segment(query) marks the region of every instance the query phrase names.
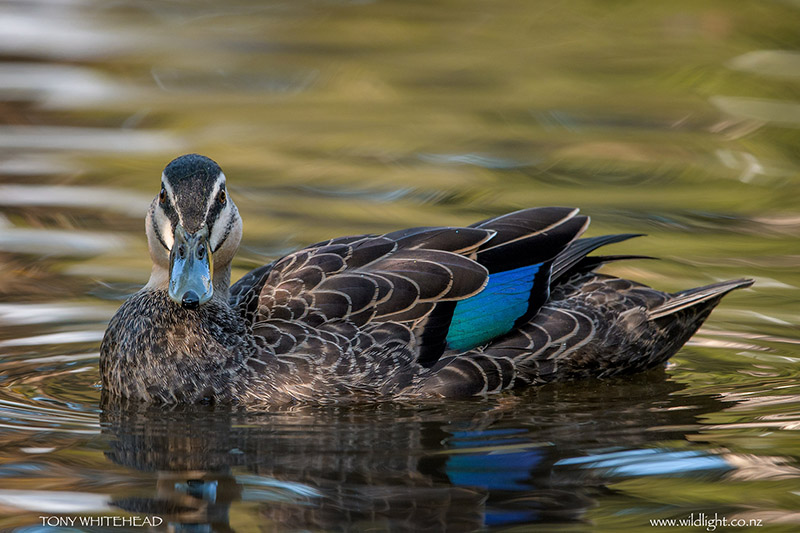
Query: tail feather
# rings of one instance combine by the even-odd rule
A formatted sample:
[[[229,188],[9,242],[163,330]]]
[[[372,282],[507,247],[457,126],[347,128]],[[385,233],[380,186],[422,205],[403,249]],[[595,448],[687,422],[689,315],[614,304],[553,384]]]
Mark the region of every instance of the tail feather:
[[[638,284],[599,274],[587,273],[577,284],[593,287],[589,290],[557,295],[529,322],[516,328],[508,334],[476,350],[483,355],[509,361],[514,365],[516,386],[580,379],[590,377],[605,378],[642,371],[662,364],[678,351],[702,324],[722,298],[731,291],[752,285],[751,279],[732,280],[679,292],[672,295]],[[471,357],[475,352],[464,354]]]
[[[686,343],[727,293],[754,284],[750,279],[731,280],[670,294],[630,281],[593,272],[602,264],[620,260],[653,258],[637,255],[589,255],[598,248],[640,236],[636,234],[618,234],[578,239],[589,219],[568,208],[527,209],[478,223],[471,227],[496,233],[478,246],[473,256],[489,273],[488,282],[479,293],[459,301],[438,304],[436,318],[425,331],[435,338],[437,347],[419,358],[432,372],[420,385],[420,393],[453,397],[483,394],[517,386],[595,377],[604,378],[636,372],[662,365]]]
[[[648,311],[648,317],[651,321],[668,316],[679,312],[688,308],[693,307],[705,302],[713,302],[714,304],[725,295],[733,290],[751,286],[755,281],[751,279],[736,279],[722,282],[701,287],[690,289],[676,293],[669,299],[661,305]]]

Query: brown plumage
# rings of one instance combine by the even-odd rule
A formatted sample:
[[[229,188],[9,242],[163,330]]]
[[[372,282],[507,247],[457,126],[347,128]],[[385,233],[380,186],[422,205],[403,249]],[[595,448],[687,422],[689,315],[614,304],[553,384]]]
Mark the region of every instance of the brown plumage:
[[[633,256],[588,256],[594,249],[635,235],[616,235],[577,240],[589,221],[570,208],[527,209],[481,222],[467,228],[414,228],[385,234],[343,237],[313,245],[252,271],[229,288],[230,264],[241,237],[241,221],[235,206],[225,192],[225,176],[213,161],[193,154],[174,160],[164,171],[161,194],[155,199],[147,216],[147,233],[154,265],[150,282],[122,306],[110,323],[101,347],[101,372],[106,395],[155,402],[284,403],[430,397],[464,397],[553,381],[610,376],[643,370],[663,363],[683,345],[727,292],[753,283],[749,279],[726,282],[670,295],[633,282],[594,273],[594,269],[604,262]]]

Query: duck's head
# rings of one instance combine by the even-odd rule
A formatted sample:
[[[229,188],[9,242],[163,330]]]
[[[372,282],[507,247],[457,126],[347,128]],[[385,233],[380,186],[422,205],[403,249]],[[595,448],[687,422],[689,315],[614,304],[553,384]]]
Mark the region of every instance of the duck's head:
[[[217,293],[226,299],[230,277],[230,264],[241,240],[242,224],[238,210],[226,191],[226,178],[219,165],[209,158],[195,154],[179,156],[167,165],[161,177],[161,190],[152,203],[146,219],[146,230],[150,253],[154,266],[149,286],[162,287],[166,285],[170,299],[186,308],[193,309],[209,301]]]

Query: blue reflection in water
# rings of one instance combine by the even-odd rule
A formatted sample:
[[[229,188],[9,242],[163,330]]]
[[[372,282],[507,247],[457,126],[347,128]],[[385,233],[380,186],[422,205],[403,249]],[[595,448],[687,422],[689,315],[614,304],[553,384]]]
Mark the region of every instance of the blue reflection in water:
[[[629,449],[606,448],[590,451],[586,456],[558,458],[560,448],[549,445],[535,445],[517,430],[511,429],[453,432],[453,438],[446,442],[454,453],[446,460],[444,471],[453,485],[487,490],[488,498],[483,518],[485,526],[496,526],[546,521],[560,518],[558,514],[544,515],[543,510],[580,511],[586,503],[582,501],[561,501],[567,494],[546,483],[541,486],[533,480],[549,479],[555,470],[563,467],[595,471],[591,477],[601,484],[604,477],[625,476],[653,476],[657,475],[682,476],[725,472],[733,468],[723,457],[696,450],[674,450],[665,448]],[[508,496],[512,498],[506,505],[497,505]],[[521,442],[531,444],[523,449],[516,448]],[[574,482],[583,485],[580,475]],[[516,447],[510,451],[509,444]],[[563,516],[574,516],[568,512]]]
[[[447,461],[445,470],[451,482],[456,485],[485,488],[489,490],[505,490],[518,491],[530,488],[528,481],[531,474],[537,467],[544,457],[544,452],[539,449],[533,449],[524,451],[504,453],[500,452],[493,452],[481,454],[469,454],[452,456]]]
[[[217,495],[218,482],[213,480],[209,481],[199,480],[192,479],[182,483],[175,483],[174,487],[176,491],[185,493],[193,497],[213,503],[216,501]]]
[[[484,521],[484,525],[491,526],[513,524],[521,524],[539,521],[540,513],[535,511],[511,511],[487,509]]]
[[[579,465],[584,468],[608,469],[608,474],[631,476],[666,475],[679,475],[688,474],[699,471],[717,470],[726,471],[734,468],[721,457],[698,451],[672,451],[665,449],[636,449],[563,459],[556,462],[556,466],[571,465]]]

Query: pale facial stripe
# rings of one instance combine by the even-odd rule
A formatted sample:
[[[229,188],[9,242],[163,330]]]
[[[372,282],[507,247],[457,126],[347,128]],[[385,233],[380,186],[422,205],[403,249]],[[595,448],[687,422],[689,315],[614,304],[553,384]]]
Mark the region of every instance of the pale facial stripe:
[[[229,198],[223,210],[220,213],[217,222],[214,226],[209,241],[212,253],[216,252],[224,243],[234,226],[239,216],[234,212],[235,208]]]
[[[205,214],[206,219],[211,208],[217,200],[217,196],[220,190],[221,186],[225,184],[226,180],[224,173],[220,172],[216,180],[212,189],[211,193],[207,199]]]
[[[154,211],[153,220],[154,228],[159,239],[166,249],[170,252],[174,242],[174,230],[171,222],[164,212],[164,211],[159,204]]]

